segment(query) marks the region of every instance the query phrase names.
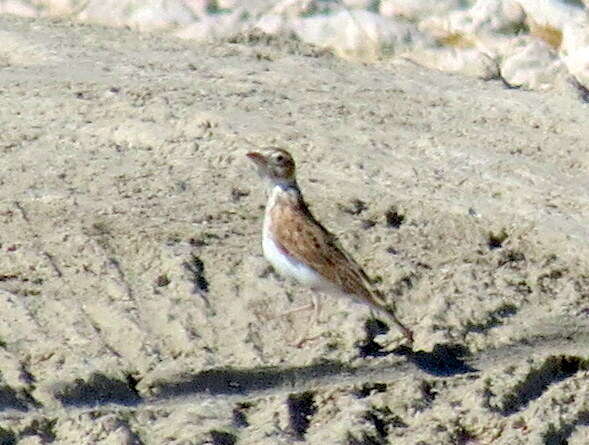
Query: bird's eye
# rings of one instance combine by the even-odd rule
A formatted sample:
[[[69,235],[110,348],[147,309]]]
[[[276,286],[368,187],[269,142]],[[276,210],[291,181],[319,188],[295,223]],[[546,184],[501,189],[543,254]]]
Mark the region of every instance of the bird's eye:
[[[284,157],[283,155],[278,155],[276,158],[277,161],[279,162],[283,162],[285,158]]]

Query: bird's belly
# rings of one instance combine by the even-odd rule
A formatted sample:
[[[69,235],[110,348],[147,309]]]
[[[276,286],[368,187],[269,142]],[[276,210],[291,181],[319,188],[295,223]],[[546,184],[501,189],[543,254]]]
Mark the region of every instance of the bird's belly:
[[[279,273],[286,277],[294,278],[302,284],[317,289],[322,289],[330,286],[328,282],[318,273],[315,270],[291,256],[286,252],[269,236],[263,236],[263,251],[266,258]]]

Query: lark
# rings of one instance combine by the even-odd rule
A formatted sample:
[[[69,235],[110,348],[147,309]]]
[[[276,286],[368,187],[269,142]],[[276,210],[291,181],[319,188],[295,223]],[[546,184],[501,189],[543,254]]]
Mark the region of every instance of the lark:
[[[288,278],[292,278],[316,291],[338,296],[343,295],[365,304],[385,316],[396,325],[411,345],[413,341],[413,333],[397,317],[395,313],[373,290],[365,272],[340,245],[336,237],[315,219],[304,200],[296,180],[295,163],[289,152],[278,148],[272,148],[247,153],[247,157],[255,164],[261,177],[266,180],[268,197],[263,224],[262,245],[264,255],[278,273]],[[314,306],[318,312],[318,303],[314,296]]]

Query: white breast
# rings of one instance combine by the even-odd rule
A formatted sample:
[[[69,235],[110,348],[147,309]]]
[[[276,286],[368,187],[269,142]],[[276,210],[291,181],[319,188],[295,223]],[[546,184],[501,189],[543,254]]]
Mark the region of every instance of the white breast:
[[[277,245],[270,235],[263,235],[263,251],[266,258],[272,265],[278,273],[288,278],[294,278],[301,283],[314,288],[322,287],[324,279],[316,272],[311,268],[291,256],[284,253]]]
[[[276,193],[281,192],[277,186],[270,194],[269,200],[267,204],[264,222],[262,244],[264,256],[272,265],[278,273],[288,278],[294,278],[301,283],[310,287],[317,289],[327,289],[334,286],[326,280],[313,269],[302,262],[284,252],[277,244],[274,240],[270,231],[269,211],[274,204]]]

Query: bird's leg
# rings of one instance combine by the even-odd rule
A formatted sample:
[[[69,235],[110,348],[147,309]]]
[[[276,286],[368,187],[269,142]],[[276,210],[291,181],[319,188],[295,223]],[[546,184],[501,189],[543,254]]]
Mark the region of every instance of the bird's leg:
[[[402,323],[397,317],[395,313],[391,310],[386,310],[386,312],[389,318],[397,327],[402,333],[405,337],[410,345],[412,345],[414,341],[413,332]]]
[[[313,310],[314,312],[312,317],[310,321],[314,324],[318,323],[321,310],[321,306],[320,302],[319,297],[316,293],[313,293],[312,298],[312,302],[309,304],[292,309],[281,313],[275,318],[288,316],[292,314],[301,312],[309,310]]]
[[[316,325],[319,323],[319,318],[321,311],[321,302],[318,294],[314,292],[312,295],[312,302],[310,306],[314,309],[313,313],[307,324],[307,327],[304,331],[299,337],[292,345],[300,349],[307,341],[316,340],[320,335],[308,336],[309,331]]]
[[[273,319],[281,317],[286,317],[292,314],[309,310],[313,310],[313,313],[306,324],[304,331],[291,345],[300,348],[305,343],[319,337],[319,335],[312,336],[308,336],[309,331],[316,325],[319,323],[319,319],[321,312],[321,303],[319,295],[315,291],[312,295],[312,303],[292,309],[281,313],[272,318]]]
[[[394,311],[386,306],[385,304],[380,301],[376,300],[369,301],[372,305],[371,310],[375,309],[383,315],[386,315],[389,320],[393,322],[396,326],[402,333],[406,339],[409,344],[412,345],[414,341],[414,338],[412,330],[406,327],[397,317]]]
[[[410,345],[412,345],[414,340],[413,333],[410,329],[405,326],[397,317],[393,309],[387,306],[385,302],[382,298],[380,293],[376,292],[367,297],[363,298],[363,302],[368,303],[371,307],[371,309],[375,309],[382,314],[387,316],[397,327],[403,334],[407,340]]]
[[[319,324],[320,320],[321,309],[322,309],[321,305],[321,301],[319,296],[317,293],[313,293],[312,298],[312,305],[314,308],[314,312],[312,321],[312,325]]]
[[[312,303],[302,306],[283,312],[279,314],[275,317],[273,318],[285,317],[289,316],[289,315],[310,310],[315,308],[314,304]]]

